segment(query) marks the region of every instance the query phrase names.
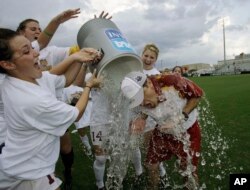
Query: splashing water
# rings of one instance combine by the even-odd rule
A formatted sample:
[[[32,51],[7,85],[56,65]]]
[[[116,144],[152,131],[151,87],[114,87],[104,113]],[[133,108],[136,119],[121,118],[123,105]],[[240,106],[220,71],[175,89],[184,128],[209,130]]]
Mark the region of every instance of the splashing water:
[[[174,162],[172,171],[168,161],[164,163],[164,164],[167,169],[167,173],[166,178],[163,184],[165,188],[170,187],[173,189],[182,189],[186,187],[189,189],[221,189],[225,182],[223,182],[229,173],[233,173],[236,169],[232,165],[227,152],[230,147],[227,139],[223,136],[220,128],[216,124],[214,115],[212,114],[208,100],[204,96],[203,100],[203,104],[198,107],[199,115],[198,119],[200,124],[202,136],[202,148],[201,152],[193,153],[189,151],[190,142],[189,139],[189,135],[178,135],[177,139],[183,142],[183,149],[187,154],[187,166],[185,170],[180,170],[180,160],[178,159]],[[122,183],[125,176],[132,156],[132,152],[135,147],[138,147],[139,142],[137,137],[129,134],[128,127],[129,127],[130,117],[127,100],[121,95],[119,90],[113,88],[114,82],[107,75],[104,78],[105,85],[102,89],[103,93],[107,98],[111,106],[110,121],[110,125],[108,128],[108,138],[103,147],[107,151],[110,156],[110,161],[107,170],[107,180],[105,184],[106,189],[122,189]],[[196,169],[191,162],[193,154],[200,159],[200,164],[198,169],[199,175],[199,186],[192,174]],[[187,179],[186,183],[180,180],[175,180],[181,176]],[[175,130],[179,130],[179,134],[185,133],[181,128],[177,126]],[[208,184],[210,180],[212,184]]]
[[[201,165],[199,169],[200,177],[200,182],[201,186],[200,189],[224,189],[226,184],[228,184],[227,179],[229,178],[229,174],[237,170],[233,165],[228,152],[230,148],[233,144],[235,140],[230,138],[230,140],[223,136],[221,128],[216,124],[215,117],[210,108],[210,104],[206,97],[204,97],[202,103],[198,108],[199,112],[199,120],[202,132],[202,146],[201,161]]]
[[[196,168],[192,163],[193,153],[198,157],[200,156],[200,152],[192,152],[191,149],[190,135],[188,133],[186,127],[190,127],[192,124],[192,122],[185,122],[184,117],[182,113],[182,109],[187,101],[179,97],[178,93],[179,92],[172,88],[167,90],[169,91],[164,92],[164,96],[166,97],[166,101],[161,103],[155,108],[142,108],[142,111],[148,115],[152,116],[156,120],[159,125],[164,126],[173,127],[169,129],[160,129],[162,133],[166,133],[172,135],[176,141],[181,142],[181,146],[183,150],[182,156],[178,157],[174,165],[175,166],[172,173],[177,173],[179,178],[183,179],[186,183],[176,181],[172,179],[171,175],[167,175],[166,179],[162,179],[162,183],[165,188],[171,185],[171,189],[181,189],[185,188],[192,189],[198,189],[198,186],[196,176],[194,175]],[[195,119],[195,111],[192,113]],[[157,143],[152,146],[159,146]],[[176,146],[175,143],[173,143],[173,146]],[[166,152],[164,149],[163,152]],[[161,155],[158,156],[161,157]]]
[[[128,102],[122,95],[119,90],[113,88],[115,82],[106,75],[104,79],[105,86],[101,89],[103,94],[106,96],[111,106],[110,120],[110,124],[107,129],[107,137],[106,142],[102,148],[106,150],[110,157],[110,161],[107,168],[107,180],[105,184],[106,189],[122,189],[122,183],[127,171],[128,166],[131,159],[132,153],[132,148],[131,137],[128,129],[130,120],[130,116],[128,106]]]
[[[227,180],[230,173],[236,173],[233,171],[237,171],[237,168],[232,164],[229,153],[230,145],[234,145],[233,144],[235,140],[231,139],[230,140],[223,136],[221,128],[216,124],[215,117],[211,111],[209,102],[206,97],[203,97],[202,104],[200,104],[198,108],[199,114],[199,121],[201,129],[202,143],[202,148],[200,153],[195,153],[196,156],[199,157],[200,163],[198,170],[199,176],[199,185],[194,183],[193,179],[190,178],[191,187],[190,184],[182,184],[176,180],[177,176],[174,174],[180,172],[181,175],[187,175],[188,177],[194,166],[190,165],[190,168],[183,172],[181,172],[177,169],[180,164],[180,160],[176,160],[172,171],[170,170],[171,166],[169,164],[165,163],[166,168],[168,168],[167,172],[168,174],[166,177],[165,181],[168,181],[164,187],[170,186],[172,190],[173,189],[181,189],[186,186],[189,189],[200,189],[198,190],[207,189],[225,189],[226,184],[229,184]],[[184,145],[184,152],[187,147],[188,139],[180,139]],[[241,166],[238,170],[244,170]],[[189,153],[187,161],[191,164],[189,161]]]

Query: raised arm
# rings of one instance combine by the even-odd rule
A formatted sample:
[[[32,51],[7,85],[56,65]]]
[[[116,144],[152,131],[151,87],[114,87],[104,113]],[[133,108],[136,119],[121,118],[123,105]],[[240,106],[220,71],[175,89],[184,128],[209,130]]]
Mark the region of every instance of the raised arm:
[[[94,18],[101,18],[110,20],[112,17],[113,16],[110,16],[108,12],[106,14],[103,10],[98,17],[95,15],[94,14]],[[108,18],[108,16],[109,16],[109,17]]]
[[[39,44],[40,48],[41,49],[42,49],[47,46],[48,42],[49,43],[53,36],[60,24],[61,24],[73,18],[79,17],[78,16],[79,12],[80,14],[80,9],[78,8],[76,9],[70,9],[63,12],[58,15],[51,20],[47,26],[39,36],[37,40]]]

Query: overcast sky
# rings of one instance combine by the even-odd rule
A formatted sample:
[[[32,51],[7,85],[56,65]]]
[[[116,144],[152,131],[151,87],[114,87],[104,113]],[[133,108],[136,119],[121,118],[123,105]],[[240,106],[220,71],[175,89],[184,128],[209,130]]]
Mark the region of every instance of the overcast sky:
[[[226,55],[227,59],[231,59],[242,52],[246,53],[250,53],[250,18],[249,14],[250,4],[250,0],[0,0],[0,27],[5,27],[13,29],[17,28],[19,22],[27,18],[33,18],[39,20],[41,27],[44,28],[50,19],[64,10],[75,8],[81,8],[81,12],[80,16],[61,25],[51,43],[58,46],[69,46],[76,43],[76,36],[81,26],[88,20],[93,18],[95,14],[99,15],[102,10],[108,12],[113,16],[112,20],[118,27],[139,55],[145,43],[154,43],[160,48],[160,54],[158,60],[158,66],[168,67],[170,68],[176,65],[181,65],[195,63],[203,63],[216,64],[218,60],[223,60],[224,56],[223,51],[223,37],[222,26],[217,23],[220,18],[228,16],[230,22],[225,31],[226,41]]]

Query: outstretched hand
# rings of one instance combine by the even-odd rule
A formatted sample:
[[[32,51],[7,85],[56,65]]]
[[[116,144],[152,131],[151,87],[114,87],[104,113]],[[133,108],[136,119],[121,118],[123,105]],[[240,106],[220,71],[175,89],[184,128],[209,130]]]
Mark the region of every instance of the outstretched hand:
[[[79,13],[80,15],[80,8],[76,8],[78,9],[71,9],[64,11],[55,17],[56,22],[59,24],[61,24],[73,18],[77,18],[78,16]]]
[[[106,14],[103,10],[100,15],[98,16],[100,17],[98,17],[95,15],[94,14],[94,18],[101,18],[110,20],[112,17],[111,15],[110,17],[108,11]],[[108,18],[108,16],[109,16],[109,17]]]

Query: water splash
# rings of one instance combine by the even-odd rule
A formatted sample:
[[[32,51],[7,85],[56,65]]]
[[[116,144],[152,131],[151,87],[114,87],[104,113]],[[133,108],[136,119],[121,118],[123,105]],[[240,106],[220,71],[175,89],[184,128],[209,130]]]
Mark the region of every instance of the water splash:
[[[211,110],[209,102],[205,96],[198,108],[199,114],[199,121],[201,129],[202,141],[202,148],[200,153],[196,153],[196,155],[200,160],[200,164],[198,169],[199,177],[199,187],[197,184],[188,189],[197,189],[201,190],[206,189],[223,189],[227,188],[228,180],[230,173],[235,173],[235,171],[243,170],[243,166],[238,169],[235,167],[230,159],[229,151],[236,139],[229,139],[224,136],[222,132],[221,127],[217,125],[215,117]],[[168,170],[167,181],[168,181],[167,185],[171,187],[171,189],[182,189],[186,184],[175,179],[179,178],[176,175],[176,173],[181,172],[177,169],[180,163],[181,162],[177,159],[175,162],[173,171]],[[171,168],[171,166],[165,163],[166,168]],[[183,175],[183,173],[180,174]]]
[[[228,183],[227,181],[230,173],[234,173],[236,171],[236,167],[234,167],[230,158],[229,151],[231,147],[235,141],[235,139],[229,139],[224,136],[222,132],[221,127],[217,125],[215,117],[211,110],[210,105],[208,99],[204,96],[202,103],[198,108],[199,112],[199,120],[202,132],[202,146],[201,161],[201,165],[199,169],[201,189],[224,189]]]
[[[225,180],[228,176],[229,173],[233,173],[236,169],[232,164],[229,158],[228,151],[230,148],[229,144],[229,140],[224,137],[220,128],[215,121],[215,117],[210,108],[208,100],[204,96],[202,104],[198,107],[199,115],[199,121],[202,131],[202,149],[200,153],[193,153],[189,151],[190,144],[188,135],[177,136],[178,140],[183,142],[183,148],[187,155],[187,168],[184,170],[180,170],[180,161],[178,158],[171,167],[166,161],[164,164],[167,169],[167,174],[165,178],[162,182],[164,188],[179,189],[186,187],[190,189],[223,189],[225,184]],[[107,142],[102,147],[106,149],[110,156],[110,161],[107,170],[107,179],[105,185],[106,189],[122,189],[123,185],[122,182],[126,174],[132,155],[132,150],[140,145],[140,138],[129,135],[128,128],[130,120],[130,116],[128,108],[128,103],[121,94],[119,90],[113,88],[114,82],[107,76],[105,76],[105,85],[102,89],[104,96],[105,94],[111,106],[110,121],[110,125],[108,129],[108,137]],[[191,163],[192,154],[194,154],[200,158],[200,164],[198,169],[199,173],[199,186],[196,182],[192,174],[192,172],[196,169]],[[186,183],[179,179],[180,175],[187,179]],[[176,130],[180,130],[180,135],[183,131],[178,126]],[[239,170],[243,170],[242,166]],[[231,139],[230,143],[233,142]]]
[[[124,98],[118,89],[114,89],[114,81],[106,75],[104,79],[105,86],[102,88],[102,92],[107,98],[111,106],[110,119],[110,124],[107,130],[108,138],[102,148],[106,150],[110,157],[110,161],[107,165],[107,179],[105,185],[106,189],[122,189],[122,183],[127,171],[128,166],[131,159],[132,153],[133,141],[129,140],[131,139],[128,128],[129,127],[130,117],[128,106],[129,102]]]

